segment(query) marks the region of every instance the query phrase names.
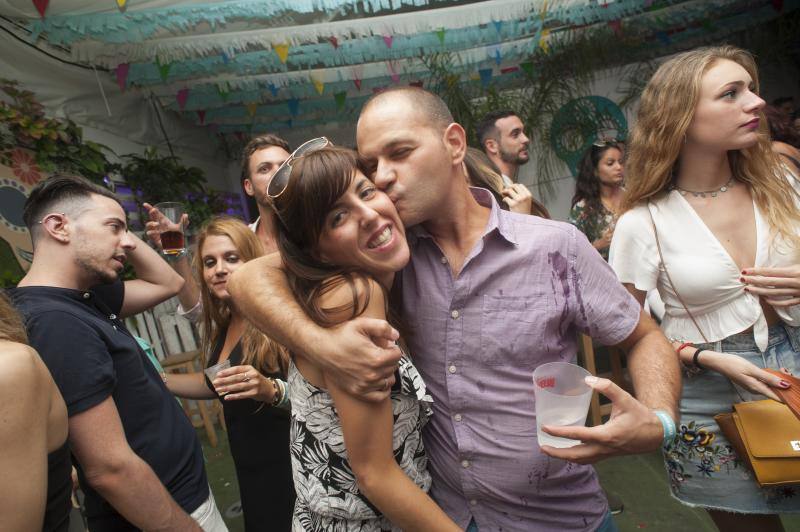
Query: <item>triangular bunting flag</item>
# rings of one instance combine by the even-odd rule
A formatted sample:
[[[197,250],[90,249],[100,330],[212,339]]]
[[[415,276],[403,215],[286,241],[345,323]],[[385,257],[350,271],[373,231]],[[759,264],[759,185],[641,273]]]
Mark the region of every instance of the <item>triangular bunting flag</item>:
[[[361,80],[357,78],[353,79],[353,81],[359,92],[361,89]]]
[[[520,68],[529,76],[532,76],[533,72],[533,63],[528,61],[529,62],[524,62],[520,64]]]
[[[176,96],[176,100],[178,104],[180,110],[183,111],[187,102],[189,94],[189,88],[183,88],[177,92]]]
[[[297,115],[299,111],[299,99],[295,98],[294,98],[287,100],[287,105],[290,112],[292,116],[297,116]]]
[[[160,59],[157,57],[156,61],[162,81],[166,82],[168,78],[171,66],[170,62],[166,64],[161,64]]]
[[[122,63],[117,66],[115,71],[116,75],[116,79],[121,91],[125,91],[127,83],[127,79],[129,71],[130,65],[127,63]]]
[[[116,2],[120,11],[124,12],[126,7],[127,0],[116,0]]]
[[[446,31],[445,28],[441,28],[435,32],[440,42],[440,44],[444,45],[445,35]]]
[[[543,29],[539,41],[539,47],[542,49],[544,53],[548,53],[549,51],[548,37],[551,29]]]
[[[278,93],[279,89],[278,87],[271,83],[267,86],[270,91],[273,97],[276,97]]]
[[[622,34],[622,21],[618,19],[616,20],[612,20],[608,22],[608,24],[612,29],[617,37],[620,37]]]
[[[383,35],[383,38],[384,42],[388,48],[392,48],[393,40],[393,36],[389,35]]]
[[[287,62],[289,50],[289,44],[279,44],[277,45],[273,45],[274,50],[278,56],[280,61],[284,64]]]
[[[224,88],[218,85],[217,90],[221,98],[224,102],[227,102],[229,95],[230,91],[230,87],[226,81]]]
[[[258,103],[254,102],[250,102],[245,105],[248,114],[251,118],[255,117],[258,107]]]
[[[486,68],[488,69],[481,69],[478,71],[482,85],[484,88],[488,86],[491,80],[492,76],[492,69]]]
[[[501,69],[501,74],[506,74],[515,72],[519,70],[519,66],[509,66],[511,67],[506,67]]]
[[[340,91],[342,92],[338,92],[334,95],[337,107],[337,110],[341,111],[344,107],[346,102],[347,92],[345,91]]]
[[[503,21],[493,21],[494,26],[498,34],[499,32],[500,34],[503,23]]]
[[[339,49],[338,48],[339,45],[337,37],[333,36],[328,38],[329,41],[335,49]]]
[[[33,0],[33,4],[34,4],[42,19],[43,17],[44,19],[46,9],[47,9],[49,2],[49,0]]]
[[[199,121],[201,125],[205,123],[205,119],[206,111],[204,110],[197,110],[196,113],[198,117]]]
[[[387,70],[390,74],[391,78],[395,84],[396,83],[400,81],[400,76],[397,72],[394,63],[391,61],[387,61],[386,64]]]
[[[321,95],[323,94],[325,85],[323,81],[317,78],[311,78],[311,79],[314,86],[318,94]]]
[[[230,59],[227,53],[223,52],[221,55],[221,58],[223,62],[223,64],[227,65],[228,64]]]

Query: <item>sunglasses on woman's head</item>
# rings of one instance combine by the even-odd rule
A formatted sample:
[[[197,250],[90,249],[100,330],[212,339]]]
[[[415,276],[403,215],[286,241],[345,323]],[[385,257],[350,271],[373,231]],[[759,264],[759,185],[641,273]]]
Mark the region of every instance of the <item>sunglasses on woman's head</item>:
[[[615,146],[620,142],[614,138],[602,138],[597,140],[591,144],[595,147],[602,147]]]
[[[291,174],[291,163],[295,160],[305,155],[333,145],[326,137],[319,137],[305,142],[296,149],[292,153],[279,167],[273,176],[268,186],[267,195],[269,199],[274,199],[280,196],[284,192],[288,185]]]

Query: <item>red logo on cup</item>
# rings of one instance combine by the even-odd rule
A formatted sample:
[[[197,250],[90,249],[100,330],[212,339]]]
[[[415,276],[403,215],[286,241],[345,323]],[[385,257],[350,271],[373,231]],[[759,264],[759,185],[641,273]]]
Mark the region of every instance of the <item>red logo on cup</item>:
[[[544,377],[546,378],[542,378],[537,381],[538,386],[542,388],[553,388],[555,385],[555,377]]]

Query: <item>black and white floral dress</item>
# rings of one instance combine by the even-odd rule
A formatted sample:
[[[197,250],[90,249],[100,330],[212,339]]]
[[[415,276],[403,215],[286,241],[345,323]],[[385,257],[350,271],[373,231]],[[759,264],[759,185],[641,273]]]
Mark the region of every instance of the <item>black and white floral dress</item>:
[[[347,457],[341,425],[329,392],[309,384],[291,362],[288,373],[288,378],[292,410],[290,437],[292,468],[297,497],[294,510],[293,531],[312,532],[372,532],[397,530],[359,490]],[[404,473],[426,493],[430,488],[431,478],[427,470],[427,462],[420,430],[431,415],[431,400],[421,376],[408,358],[404,356],[400,361],[395,385],[391,393],[393,416],[393,449],[395,458]]]

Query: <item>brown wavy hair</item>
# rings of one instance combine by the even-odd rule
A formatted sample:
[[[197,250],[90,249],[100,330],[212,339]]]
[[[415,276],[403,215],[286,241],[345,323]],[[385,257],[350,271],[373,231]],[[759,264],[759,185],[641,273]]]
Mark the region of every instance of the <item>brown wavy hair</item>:
[[[194,269],[200,291],[203,306],[201,350],[205,364],[219,340],[223,330],[230,324],[231,310],[228,303],[215,297],[206,283],[202,272],[204,268],[202,254],[203,245],[209,236],[226,236],[232,241],[242,261],[247,262],[263,255],[264,251],[260,241],[247,225],[237,218],[226,216],[219,216],[211,219],[201,230],[198,236],[196,252],[194,256]],[[259,331],[247,321],[241,340],[243,360],[242,365],[249,364],[262,373],[280,372],[285,377],[288,367],[288,354],[284,348]]]
[[[28,345],[28,339],[25,327],[22,319],[20,315],[11,303],[5,293],[0,292],[0,339],[24,344]]]
[[[701,78],[718,60],[730,60],[744,68],[751,76],[757,93],[759,89],[758,73],[754,58],[748,51],[727,45],[701,48],[676,55],[661,65],[650,80],[642,93],[637,119],[629,138],[626,168],[626,194],[622,208],[622,212],[665,193],[673,182],[676,171],[680,163],[679,155],[699,98]],[[785,177],[779,160],[771,148],[767,123],[763,113],[759,112],[759,133],[757,143],[749,148],[727,152],[734,177],[748,186],[759,209],[765,213],[770,227],[794,246],[800,248],[800,235],[796,234],[792,224],[800,223],[800,217],[795,207],[796,192]]]
[[[355,151],[340,147],[327,147],[307,154],[293,161],[290,178],[285,191],[278,197],[272,200],[273,207],[281,223],[277,224],[278,246],[289,283],[301,307],[319,325],[329,327],[361,315],[369,304],[369,274],[353,268],[346,268],[323,261],[316,252],[327,214],[338,200],[348,189],[358,170],[368,176],[363,163]],[[321,303],[322,296],[346,283],[351,289],[352,301],[337,308],[322,308]],[[390,322],[397,327],[396,313],[387,307],[386,312]]]

